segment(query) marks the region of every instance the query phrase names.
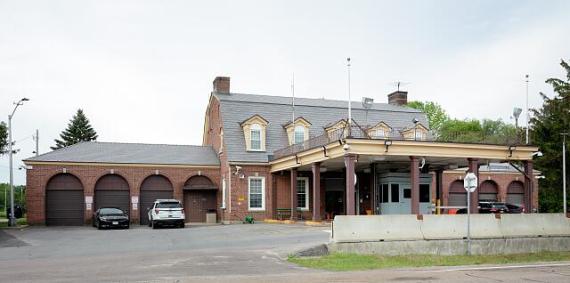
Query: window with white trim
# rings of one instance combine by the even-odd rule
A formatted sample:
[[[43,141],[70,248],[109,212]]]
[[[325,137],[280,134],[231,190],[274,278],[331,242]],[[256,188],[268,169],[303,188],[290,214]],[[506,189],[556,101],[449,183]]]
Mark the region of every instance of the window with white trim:
[[[265,210],[265,177],[248,177],[248,210]]]
[[[304,142],[305,140],[305,127],[300,125],[298,126],[296,126],[294,130],[294,144],[300,144]]]
[[[380,129],[376,129],[374,136],[377,137],[385,137],[385,130],[381,128]]]
[[[298,209],[307,210],[309,209],[309,181],[308,177],[298,177],[297,180],[297,207]]]
[[[415,139],[418,140],[423,140],[423,132],[421,131],[416,130],[415,135]]]
[[[253,150],[260,150],[263,148],[261,147],[262,143],[261,136],[262,130],[261,126],[258,124],[252,124],[250,128],[250,149]]]

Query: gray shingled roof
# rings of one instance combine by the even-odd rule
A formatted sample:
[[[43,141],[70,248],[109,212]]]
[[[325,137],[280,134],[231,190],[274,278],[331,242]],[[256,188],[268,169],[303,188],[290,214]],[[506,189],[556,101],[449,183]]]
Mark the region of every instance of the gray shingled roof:
[[[286,97],[232,93],[228,94],[218,93],[213,93],[220,101],[224,132],[225,150],[228,155],[229,161],[238,162],[268,162],[268,155],[272,155],[274,151],[288,146],[288,139],[283,125],[291,121],[292,114],[291,97]],[[369,125],[374,125],[381,121],[383,121],[393,128],[400,128],[413,127],[413,118],[418,118],[423,125],[430,127],[425,114],[418,110],[401,106],[392,105],[385,103],[374,103],[370,110],[366,111],[360,101],[352,102],[352,114],[355,121],[362,126]],[[321,99],[295,98],[295,114],[297,118],[301,116],[311,123],[310,132],[310,137],[314,137],[324,133],[324,127],[347,117],[347,101]],[[249,118],[257,113],[268,121],[266,152],[247,152],[243,131],[239,123]]]
[[[132,164],[157,164],[180,165],[195,165],[216,166],[220,164],[217,155],[211,146],[178,145],[152,144],[128,143],[102,142],[83,142],[71,146],[53,151],[34,157],[26,159],[25,161],[71,162],[109,163]]]

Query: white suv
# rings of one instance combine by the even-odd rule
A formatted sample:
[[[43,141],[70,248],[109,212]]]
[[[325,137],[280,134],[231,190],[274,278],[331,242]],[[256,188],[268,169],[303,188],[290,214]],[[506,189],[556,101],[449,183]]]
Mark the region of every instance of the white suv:
[[[170,225],[181,228],[184,228],[185,222],[185,217],[184,210],[182,206],[180,201],[175,199],[156,199],[153,205],[149,211],[148,210],[149,227],[155,228],[160,225],[161,226]]]

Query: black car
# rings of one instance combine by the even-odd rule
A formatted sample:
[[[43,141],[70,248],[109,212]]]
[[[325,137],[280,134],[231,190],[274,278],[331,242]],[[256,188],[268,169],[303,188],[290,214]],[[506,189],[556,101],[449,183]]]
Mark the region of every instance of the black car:
[[[509,209],[508,208],[503,202],[489,201],[483,201],[479,202],[479,213],[507,213]]]
[[[93,226],[99,229],[106,228],[122,228],[129,229],[129,216],[123,211],[121,209],[109,207],[99,208],[94,214],[93,217]]]
[[[489,213],[508,213],[510,212],[508,206],[504,203],[502,202],[490,201],[483,201],[479,202],[479,207],[478,212],[482,214]],[[462,208],[457,211],[456,214],[464,214],[468,213],[466,208]],[[511,212],[512,213],[517,213],[515,212]]]
[[[523,213],[524,211],[524,207],[517,205],[508,203],[504,204],[506,205],[508,209],[508,213]]]

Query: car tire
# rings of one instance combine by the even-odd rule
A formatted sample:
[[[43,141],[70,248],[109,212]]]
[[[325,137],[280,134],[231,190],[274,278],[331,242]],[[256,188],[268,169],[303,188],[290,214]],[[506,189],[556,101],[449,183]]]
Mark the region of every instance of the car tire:
[[[179,224],[179,228],[185,228],[185,224],[186,223],[182,222]]]
[[[100,224],[100,222],[97,223],[97,228],[98,230],[102,230],[102,228]]]
[[[148,227],[152,227],[152,219],[149,219],[148,223]]]
[[[152,229],[156,229],[157,227],[157,223],[155,221],[151,221],[151,225]]]

